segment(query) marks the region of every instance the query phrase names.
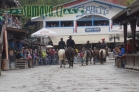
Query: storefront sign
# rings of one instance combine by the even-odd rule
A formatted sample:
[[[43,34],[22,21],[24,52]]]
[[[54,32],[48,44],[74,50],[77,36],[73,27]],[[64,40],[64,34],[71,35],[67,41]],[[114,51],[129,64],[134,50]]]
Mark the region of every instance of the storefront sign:
[[[105,15],[109,14],[109,9],[107,7],[101,6],[85,6],[83,5],[79,7],[78,8],[79,11],[80,9],[82,14],[75,16],[78,17],[79,17],[90,14],[97,14],[107,16]]]
[[[108,11],[107,7],[101,6],[88,6],[84,7],[84,5],[77,8],[72,8],[64,9],[63,6],[59,6],[55,7],[51,6],[39,6],[35,5],[37,6],[25,6],[21,9],[14,9],[4,10],[0,10],[0,12],[5,12],[13,14],[21,14],[28,17],[44,16],[49,17],[62,17],[64,13],[65,14],[73,14],[80,13],[82,14],[75,16],[78,17],[83,16],[89,14],[98,14],[106,16],[108,13],[109,15],[109,9]]]
[[[102,30],[99,28],[87,28],[86,27],[85,32],[100,32]]]

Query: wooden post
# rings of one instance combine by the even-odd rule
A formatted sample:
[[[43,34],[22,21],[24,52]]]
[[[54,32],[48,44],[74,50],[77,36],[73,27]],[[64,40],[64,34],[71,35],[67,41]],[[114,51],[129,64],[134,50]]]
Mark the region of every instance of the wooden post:
[[[132,18],[134,19],[130,21],[130,23],[132,34],[132,53],[136,54],[134,53],[136,53],[136,49],[134,48],[136,48],[135,43],[135,38],[136,34],[135,36],[136,28],[136,18]]]
[[[5,49],[6,55],[6,59],[9,60],[8,51],[8,47],[7,34],[7,30],[4,31],[5,44]]]
[[[126,50],[127,44],[127,23],[125,23],[124,26],[124,41],[125,53],[127,53],[127,48]]]

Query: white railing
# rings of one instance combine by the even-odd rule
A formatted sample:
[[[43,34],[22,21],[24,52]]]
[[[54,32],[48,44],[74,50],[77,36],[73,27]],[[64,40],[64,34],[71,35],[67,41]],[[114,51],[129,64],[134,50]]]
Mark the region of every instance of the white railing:
[[[100,28],[100,32],[96,32],[101,34],[102,33],[110,32],[110,27],[108,26],[86,26],[84,27],[77,27],[77,33],[80,34],[94,33],[97,33],[95,32],[85,32],[85,29],[88,28]],[[48,27],[47,29],[54,31],[58,33],[58,35],[67,35],[75,33],[74,32],[74,27]]]

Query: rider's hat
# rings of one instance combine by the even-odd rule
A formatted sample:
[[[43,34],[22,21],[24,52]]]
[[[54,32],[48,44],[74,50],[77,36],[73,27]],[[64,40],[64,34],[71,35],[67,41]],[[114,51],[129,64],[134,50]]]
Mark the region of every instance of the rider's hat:
[[[102,38],[102,40],[105,40],[105,38]]]
[[[69,37],[70,38],[72,38],[71,34]]]

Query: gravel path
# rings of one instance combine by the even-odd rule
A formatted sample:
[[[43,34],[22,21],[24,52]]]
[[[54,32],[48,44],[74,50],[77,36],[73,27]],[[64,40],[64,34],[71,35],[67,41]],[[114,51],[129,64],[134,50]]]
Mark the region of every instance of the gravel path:
[[[13,70],[7,71],[2,71],[2,76],[0,76],[0,92],[139,92],[139,72],[134,70],[131,70],[120,68],[115,67],[113,62],[109,62],[109,61],[103,65],[99,64],[99,63],[95,65],[82,66],[79,64],[74,64],[74,68],[68,68],[68,65],[66,65],[66,68],[59,68],[59,65],[42,66],[38,66],[34,68],[28,69]]]

